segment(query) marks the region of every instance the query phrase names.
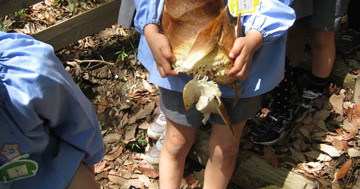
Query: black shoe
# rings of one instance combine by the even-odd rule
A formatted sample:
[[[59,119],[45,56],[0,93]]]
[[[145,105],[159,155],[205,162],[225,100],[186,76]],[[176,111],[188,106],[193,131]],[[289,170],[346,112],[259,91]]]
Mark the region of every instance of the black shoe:
[[[262,123],[252,130],[249,137],[252,142],[256,144],[268,145],[272,145],[278,142],[282,133],[292,124],[293,118],[292,112],[291,111],[290,116],[286,117],[284,116],[274,114],[272,116],[270,112],[265,119],[261,122]]]

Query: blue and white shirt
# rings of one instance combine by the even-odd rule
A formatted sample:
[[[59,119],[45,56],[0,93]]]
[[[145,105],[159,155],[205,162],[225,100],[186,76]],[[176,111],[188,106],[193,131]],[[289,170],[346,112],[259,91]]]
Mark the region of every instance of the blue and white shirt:
[[[12,188],[61,189],[66,188],[71,181],[78,166],[82,162],[87,165],[92,165],[100,161],[104,154],[103,142],[95,113],[89,101],[74,82],[54,53],[53,48],[49,45],[36,40],[26,35],[0,32],[0,189]],[[14,162],[23,163],[22,166],[14,166]],[[32,176],[25,178],[20,177],[27,174]]]
[[[292,0],[261,0],[260,4],[257,12],[242,17],[241,23],[245,33],[253,29],[257,30],[263,35],[264,41],[260,49],[255,54],[250,68],[248,73],[248,77],[245,81],[236,80],[241,84],[244,94],[240,97],[251,97],[263,94],[271,90],[280,83],[284,76],[285,55],[286,33],[289,27],[291,27],[295,20],[295,12],[289,5]],[[146,68],[149,72],[149,80],[160,87],[175,91],[182,92],[185,85],[193,77],[183,74],[162,78],[157,69],[156,64],[151,51],[146,41],[144,34],[144,27],[148,24],[154,24],[161,25],[161,15],[163,8],[164,0],[134,0],[136,8],[136,13],[134,21],[136,30],[140,32],[141,36],[138,51],[138,59]],[[235,93],[230,85],[219,85],[222,92],[222,97],[233,98]]]

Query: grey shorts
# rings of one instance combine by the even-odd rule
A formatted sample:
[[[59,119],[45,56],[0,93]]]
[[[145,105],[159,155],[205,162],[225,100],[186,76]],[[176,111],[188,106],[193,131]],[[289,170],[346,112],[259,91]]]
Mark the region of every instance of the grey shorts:
[[[294,9],[296,13],[296,17],[297,21],[301,22],[313,29],[325,30],[326,31],[334,31],[339,29],[340,25],[341,17],[345,14],[347,9],[347,5],[349,0],[295,0],[291,5]]]
[[[176,123],[181,125],[194,127],[196,128],[202,125],[203,114],[195,108],[195,104],[191,109],[187,110],[185,109],[183,100],[182,93],[160,88],[159,92],[160,94],[160,108],[167,118],[172,121]],[[233,98],[222,98],[222,102],[224,103],[226,107],[232,124],[237,124],[245,121],[255,115],[259,110],[261,106],[261,96],[245,98],[240,98],[238,102],[235,107],[232,107],[233,102]],[[215,114],[211,114],[209,121],[220,124],[225,125],[224,121],[222,120],[221,116]]]

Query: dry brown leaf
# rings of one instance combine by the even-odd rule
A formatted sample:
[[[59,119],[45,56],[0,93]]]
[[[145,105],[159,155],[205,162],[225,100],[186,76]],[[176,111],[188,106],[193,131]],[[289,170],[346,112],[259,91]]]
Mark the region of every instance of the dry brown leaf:
[[[354,130],[350,131],[350,133],[346,134],[344,137],[345,140],[348,141],[352,139],[358,134],[358,130]]]
[[[324,121],[328,118],[331,113],[329,110],[327,110],[323,109],[319,111],[314,114],[313,119],[316,120],[320,120]]]
[[[356,157],[360,157],[360,151],[357,149],[353,148],[349,148],[347,151],[348,154],[350,158]]]
[[[140,188],[145,188],[143,189],[148,188],[149,188],[149,187],[151,184],[150,180],[147,176],[143,175],[139,175],[138,179],[141,184]]]
[[[102,99],[98,104],[98,108],[97,106],[98,110],[98,113],[103,113],[106,109],[108,105],[108,103],[105,97],[103,98]]]
[[[342,115],[343,115],[344,111],[343,110],[343,100],[344,100],[342,95],[338,95],[334,94],[329,98],[329,101],[332,107],[335,112],[336,113]]]
[[[196,182],[196,180],[193,174],[192,173],[190,174],[184,178],[187,184],[187,185],[191,185]]]
[[[107,162],[103,160],[98,163],[94,165],[94,173],[97,174],[103,172]]]
[[[138,127],[138,128],[143,130],[147,130],[149,126],[149,123],[145,121],[146,122],[142,122]]]
[[[112,182],[121,186],[122,185],[126,182],[126,179],[123,178],[119,176],[112,175],[108,175],[108,179]]]
[[[352,122],[358,126],[360,126],[360,104],[355,104],[352,110],[347,116],[350,122]]]
[[[344,129],[340,128],[335,130],[338,135],[342,135],[343,134],[343,130]]]
[[[143,79],[142,78],[142,83],[144,88],[151,93],[152,93],[155,87],[152,86],[147,80]]]
[[[133,125],[129,125],[126,127],[125,140],[127,141],[131,141],[135,139],[136,137],[137,124],[131,124]]]
[[[343,153],[332,146],[325,144],[320,144],[320,150],[326,153],[332,157],[338,157]]]
[[[272,148],[268,146],[265,146],[264,149],[264,156],[265,160],[273,166],[273,167],[278,168],[278,159],[275,153],[275,150]]]
[[[103,140],[105,144],[110,143],[112,143],[117,142],[121,140],[122,135],[117,133],[113,133],[105,135],[105,138],[104,136]]]
[[[310,131],[306,128],[303,127],[298,130],[302,135],[304,137],[308,140],[311,140]]]
[[[117,158],[122,154],[124,147],[122,146],[120,146],[115,152],[109,155],[111,157],[112,157],[113,160]]]
[[[339,180],[337,180],[335,179],[332,183],[332,189],[342,189],[341,185],[340,184]]]
[[[343,123],[342,128],[347,132],[351,132],[353,130],[358,130],[358,126],[353,121],[351,122],[347,119],[343,121]]]
[[[327,188],[331,187],[331,183],[328,181],[322,178],[315,178],[319,181],[320,185],[320,189],[329,189]]]
[[[342,151],[344,150],[343,141],[339,140],[340,139],[335,138],[333,144],[332,144],[337,150]]]
[[[151,102],[147,104],[144,107],[138,111],[135,116],[136,116],[137,119],[142,119],[146,117],[148,115],[152,113],[155,107],[155,102]]]
[[[150,98],[148,97],[141,97],[137,99],[136,98],[136,102],[138,102],[138,103],[143,105],[148,103],[151,102]]]
[[[307,178],[311,179],[315,179],[315,176],[312,174],[308,172],[304,172],[304,176]]]
[[[305,156],[302,154],[304,153],[302,153],[297,150],[293,148],[290,148],[291,155],[296,161],[305,162],[306,160]]]
[[[345,163],[343,163],[339,170],[336,172],[335,179],[339,180],[340,179],[344,178],[349,170],[352,168],[352,159],[348,159]]]
[[[159,174],[158,173],[152,165],[146,162],[140,162],[139,167],[138,169],[142,172],[141,173],[145,175],[150,178],[158,178]]]

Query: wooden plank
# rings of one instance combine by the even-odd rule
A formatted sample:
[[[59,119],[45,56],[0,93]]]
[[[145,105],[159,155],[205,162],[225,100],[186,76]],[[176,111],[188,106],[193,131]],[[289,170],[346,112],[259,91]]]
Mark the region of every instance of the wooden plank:
[[[108,27],[117,22],[119,8],[120,6],[121,0],[115,0],[110,2],[103,4],[93,9],[82,14],[55,25],[32,35],[35,38],[41,41],[51,44],[54,48],[54,50],[58,50],[80,39],[90,35],[94,34],[107,27]]]
[[[0,16],[5,16],[5,15],[13,13],[20,10],[24,8],[26,8],[32,5],[41,1],[43,0],[0,0]]]
[[[135,11],[135,6],[133,0],[122,0],[119,12],[118,20],[118,24],[119,24],[128,28],[131,27],[132,22]]]
[[[252,189],[253,188],[266,188],[299,189],[311,189],[316,186],[315,182],[305,177],[290,170],[281,167],[275,168],[268,163],[263,159],[251,152],[240,152],[238,157],[236,166],[234,172],[232,176],[231,181],[237,184],[241,185],[242,188]],[[189,157],[194,160],[205,166],[209,155],[208,145],[209,137],[209,133],[202,131],[198,131],[197,136],[197,142],[193,146],[192,150]]]

